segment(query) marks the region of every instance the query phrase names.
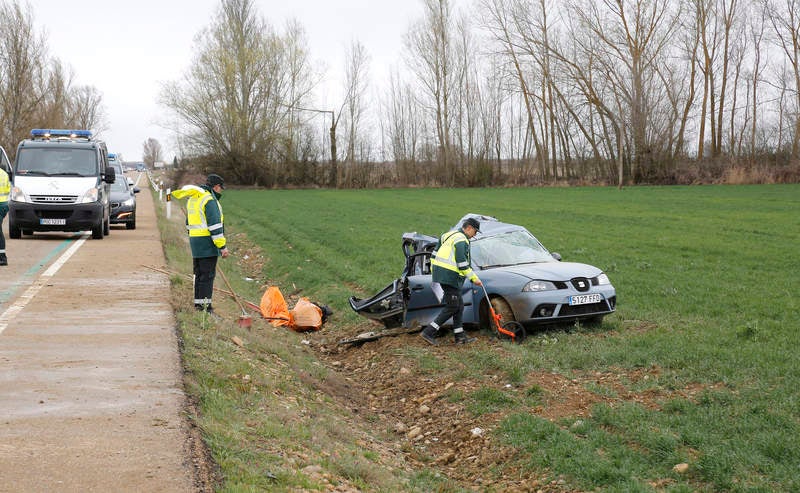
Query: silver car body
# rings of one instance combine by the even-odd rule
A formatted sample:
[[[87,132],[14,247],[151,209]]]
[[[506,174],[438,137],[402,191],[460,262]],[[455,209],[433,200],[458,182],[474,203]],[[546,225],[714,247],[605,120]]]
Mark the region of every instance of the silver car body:
[[[587,264],[560,261],[560,255],[551,253],[524,227],[499,221],[493,217],[469,213],[460,219],[454,229],[468,217],[474,217],[481,222],[480,232],[471,240],[472,267],[483,283],[483,287],[476,286],[467,280],[462,289],[464,304],[463,320],[465,324],[489,326],[487,295],[496,311],[501,312],[506,320],[511,318],[526,325],[550,324],[583,320],[599,321],[606,315],[614,312],[616,305],[616,290],[601,269]],[[362,316],[383,322],[387,327],[421,325],[428,325],[444,306],[435,293],[430,274],[430,257],[438,242],[438,238],[417,233],[405,233],[403,237],[403,249],[406,256],[406,265],[400,277],[369,299],[350,298],[351,307]]]

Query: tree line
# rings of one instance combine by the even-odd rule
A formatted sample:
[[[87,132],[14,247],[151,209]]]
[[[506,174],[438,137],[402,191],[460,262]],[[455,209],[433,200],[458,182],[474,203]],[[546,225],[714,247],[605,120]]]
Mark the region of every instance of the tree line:
[[[0,1],[0,143],[12,159],[19,141],[30,136],[31,128],[69,128],[92,129],[96,135],[101,135],[107,125],[101,93],[93,86],[76,84],[73,72],[65,63],[49,54],[46,38],[35,30],[31,7],[16,1]]]
[[[312,93],[322,77],[312,64],[303,27],[292,21],[279,33],[258,13],[253,0],[222,0],[216,17],[199,38],[201,44],[189,73],[164,88],[162,103],[173,112],[184,158],[202,168],[213,166],[241,183],[265,186],[313,186],[358,187],[406,185],[461,186],[550,183],[682,183],[717,181],[797,181],[800,177],[800,89],[800,0],[481,0],[459,3],[453,0],[421,0],[425,13],[411,24],[404,39],[405,53],[378,96],[370,96],[368,49],[356,40],[348,47],[342,100],[339,108],[315,109]]]
[[[195,53],[186,74],[163,85],[160,100],[172,123],[181,164],[204,172],[214,168],[236,184],[276,187],[472,186],[553,183],[684,183],[718,181],[798,181],[800,177],[800,0],[420,0],[424,13],[412,21],[403,39],[404,52],[386,81],[371,80],[369,48],[356,39],[347,48],[341,99],[329,107],[319,107],[314,96],[326,76],[312,58],[304,26],[293,20],[276,29],[257,9],[256,0],[221,0],[208,26],[198,33]],[[106,124],[101,94],[95,87],[76,85],[69,67],[47,53],[46,39],[34,31],[30,6],[0,0],[0,142],[10,153],[32,127],[81,127],[101,133]],[[145,142],[145,152],[153,154],[156,142]]]

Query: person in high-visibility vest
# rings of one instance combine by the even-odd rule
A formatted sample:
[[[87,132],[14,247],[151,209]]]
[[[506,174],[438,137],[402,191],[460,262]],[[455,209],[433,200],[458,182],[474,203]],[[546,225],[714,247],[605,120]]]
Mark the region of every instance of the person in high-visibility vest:
[[[2,230],[2,224],[9,210],[8,203],[10,191],[10,181],[9,176],[5,170],[0,167],[0,266],[4,266],[8,265],[6,250],[6,243],[4,234]]]
[[[470,267],[470,251],[469,240],[479,232],[480,224],[476,219],[470,217],[463,221],[460,229],[444,233],[440,238],[439,244],[431,260],[432,272],[432,282],[440,284],[443,292],[443,299],[445,306],[430,325],[426,326],[421,333],[422,338],[433,345],[437,345],[436,339],[442,325],[452,317],[454,338],[456,344],[463,344],[473,342],[475,338],[468,337],[464,331],[462,321],[462,314],[464,306],[461,291],[463,285],[467,277],[474,285],[482,286],[482,282]]]
[[[170,193],[176,199],[188,198],[186,209],[186,222],[193,259],[194,285],[194,306],[196,310],[214,314],[212,304],[213,287],[218,257],[228,257],[229,253],[224,234],[224,218],[219,200],[224,189],[224,181],[218,174],[209,174],[205,185],[199,186],[187,185]]]

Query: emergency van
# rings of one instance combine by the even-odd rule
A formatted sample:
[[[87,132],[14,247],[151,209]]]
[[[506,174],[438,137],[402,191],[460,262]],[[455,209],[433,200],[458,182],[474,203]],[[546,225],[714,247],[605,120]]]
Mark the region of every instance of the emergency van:
[[[30,138],[19,142],[12,171],[12,186],[9,201],[9,235],[13,240],[35,232],[58,231],[91,231],[92,239],[101,239],[110,232],[110,218],[109,185],[115,181],[115,170],[109,166],[107,146],[101,141],[93,139],[90,130],[44,129],[32,129]]]

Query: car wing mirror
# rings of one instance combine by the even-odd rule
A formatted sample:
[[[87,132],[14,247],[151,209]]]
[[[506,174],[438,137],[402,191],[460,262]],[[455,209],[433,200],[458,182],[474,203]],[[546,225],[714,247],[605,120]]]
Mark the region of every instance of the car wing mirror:
[[[562,260],[562,256],[557,252],[551,252],[551,255],[555,260],[560,261]]]

